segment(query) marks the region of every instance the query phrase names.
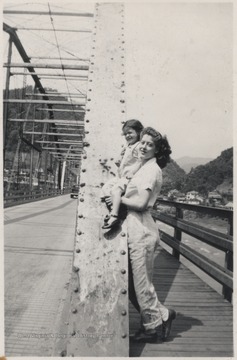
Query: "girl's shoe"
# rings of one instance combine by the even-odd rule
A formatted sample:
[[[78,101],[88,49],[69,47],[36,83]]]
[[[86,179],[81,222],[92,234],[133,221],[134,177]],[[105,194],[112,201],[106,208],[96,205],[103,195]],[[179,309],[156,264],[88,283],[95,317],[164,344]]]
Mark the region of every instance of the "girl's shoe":
[[[104,224],[106,224],[110,218],[110,216],[108,213],[104,218]]]
[[[108,219],[106,223],[103,223],[105,224],[101,227],[104,229],[109,229],[115,226],[119,221],[119,217],[116,215],[111,214],[110,217],[110,218],[113,217],[114,219],[109,223],[107,222],[111,219]]]

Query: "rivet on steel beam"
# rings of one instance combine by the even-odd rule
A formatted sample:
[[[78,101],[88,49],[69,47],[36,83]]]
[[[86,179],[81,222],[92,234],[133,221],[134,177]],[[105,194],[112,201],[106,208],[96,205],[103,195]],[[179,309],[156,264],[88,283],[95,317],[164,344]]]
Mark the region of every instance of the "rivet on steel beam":
[[[124,269],[122,269],[121,272],[122,274],[126,274],[126,270]]]
[[[88,119],[86,121],[88,124],[90,120]]]
[[[128,335],[124,333],[123,335],[122,333],[122,338],[126,338],[127,336]]]
[[[83,202],[84,202],[84,198],[80,198],[80,201]]]
[[[126,310],[123,310],[121,313],[122,316],[125,316],[127,314]]]
[[[75,336],[76,335],[76,331],[74,329],[71,333],[71,336]]]
[[[81,214],[78,215],[79,218],[83,218],[83,215]]]
[[[85,134],[89,134],[89,131],[85,131]]]
[[[86,184],[85,183],[81,183],[80,186],[80,187],[84,187]]]
[[[87,142],[83,142],[83,146],[88,147],[90,144]]]
[[[88,113],[90,110],[91,109],[87,109]]]
[[[90,97],[89,99],[88,97],[87,101],[91,101]]]
[[[125,111],[123,110],[120,112],[125,113]]]
[[[79,287],[75,287],[73,291],[76,293],[77,293],[79,289],[77,288]]]
[[[62,357],[66,357],[67,355],[67,354],[66,350],[62,350],[64,351],[61,351],[60,356]]]
[[[90,82],[94,81],[90,79],[89,82]]]
[[[79,271],[79,267],[74,266],[73,268],[74,272],[78,272]]]
[[[122,289],[121,292],[122,294],[126,294],[127,292],[127,290],[126,289]]]
[[[122,237],[126,236],[126,234],[127,233],[123,232],[121,234]]]
[[[87,159],[87,156],[83,156],[83,159]],[[84,173],[86,171],[84,168]]]
[[[120,101],[121,103],[125,103],[125,100],[121,99]]]
[[[82,235],[82,231],[78,231],[77,233],[79,236]],[[78,251],[77,250],[77,252],[78,252]]]
[[[76,249],[76,253],[80,253],[82,251],[80,249]]]
[[[82,172],[86,172],[86,169],[82,169]]]
[[[109,159],[112,161],[115,159],[113,158]]]
[[[88,89],[88,91],[92,91],[92,89]]]
[[[100,184],[101,188],[104,184],[102,181]]]
[[[72,313],[75,313],[73,314],[77,313],[77,309],[72,309]]]
[[[121,255],[125,255],[126,253],[126,251],[124,250],[122,250],[120,251]]]

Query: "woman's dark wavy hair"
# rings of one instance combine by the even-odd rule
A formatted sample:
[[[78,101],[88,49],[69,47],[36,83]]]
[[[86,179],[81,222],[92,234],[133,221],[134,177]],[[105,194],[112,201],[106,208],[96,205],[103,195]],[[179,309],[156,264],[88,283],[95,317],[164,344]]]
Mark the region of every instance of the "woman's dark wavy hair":
[[[166,136],[162,136],[159,132],[154,129],[150,127],[147,127],[142,130],[140,137],[140,140],[146,134],[151,136],[153,139],[156,148],[156,152],[155,157],[156,157],[156,161],[160,168],[163,169],[167,164],[170,160],[170,155],[172,152],[168,141]]]
[[[139,120],[133,119],[129,120],[127,120],[124,124],[122,128],[122,130],[123,132],[125,128],[129,127],[133,129],[137,132],[138,135],[140,135],[140,134],[143,129],[144,128],[142,124]]]

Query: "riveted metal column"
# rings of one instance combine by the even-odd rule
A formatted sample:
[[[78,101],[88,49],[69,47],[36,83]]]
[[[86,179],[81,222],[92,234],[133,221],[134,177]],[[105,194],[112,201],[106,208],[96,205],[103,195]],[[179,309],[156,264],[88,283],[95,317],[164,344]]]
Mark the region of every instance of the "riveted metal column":
[[[95,22],[92,43],[91,65],[90,66],[85,121],[84,155],[82,154],[76,235],[71,285],[70,312],[68,322],[67,345],[62,355],[71,356],[128,356],[129,342],[128,319],[128,282],[127,231],[125,221],[118,229],[111,231],[102,230],[104,216],[108,213],[105,204],[100,201],[101,187],[104,182],[113,176],[115,172],[114,158],[118,157],[121,150],[121,131],[122,125],[125,120],[124,76],[124,6],[120,3],[101,3],[95,6]]]

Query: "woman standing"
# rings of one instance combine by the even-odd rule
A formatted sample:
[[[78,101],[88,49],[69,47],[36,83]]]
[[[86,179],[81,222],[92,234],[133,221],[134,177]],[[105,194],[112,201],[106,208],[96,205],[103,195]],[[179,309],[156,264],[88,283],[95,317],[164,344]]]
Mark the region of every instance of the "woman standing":
[[[158,336],[157,333],[157,327],[162,325],[162,340],[166,340],[170,333],[172,322],[176,316],[175,310],[169,310],[159,302],[155,289],[152,283],[152,277],[154,261],[154,253],[159,240],[159,236],[157,227],[149,211],[153,206],[161,189],[162,181],[162,170],[170,159],[171,150],[167,139],[151,127],[147,127],[142,131],[141,136],[140,144],[138,148],[142,165],[128,184],[125,194],[121,200],[128,210],[127,220],[128,232],[128,244],[130,263],[133,283],[130,286],[130,299],[136,308],[140,311],[142,327],[134,336],[135,341],[156,341]]]

